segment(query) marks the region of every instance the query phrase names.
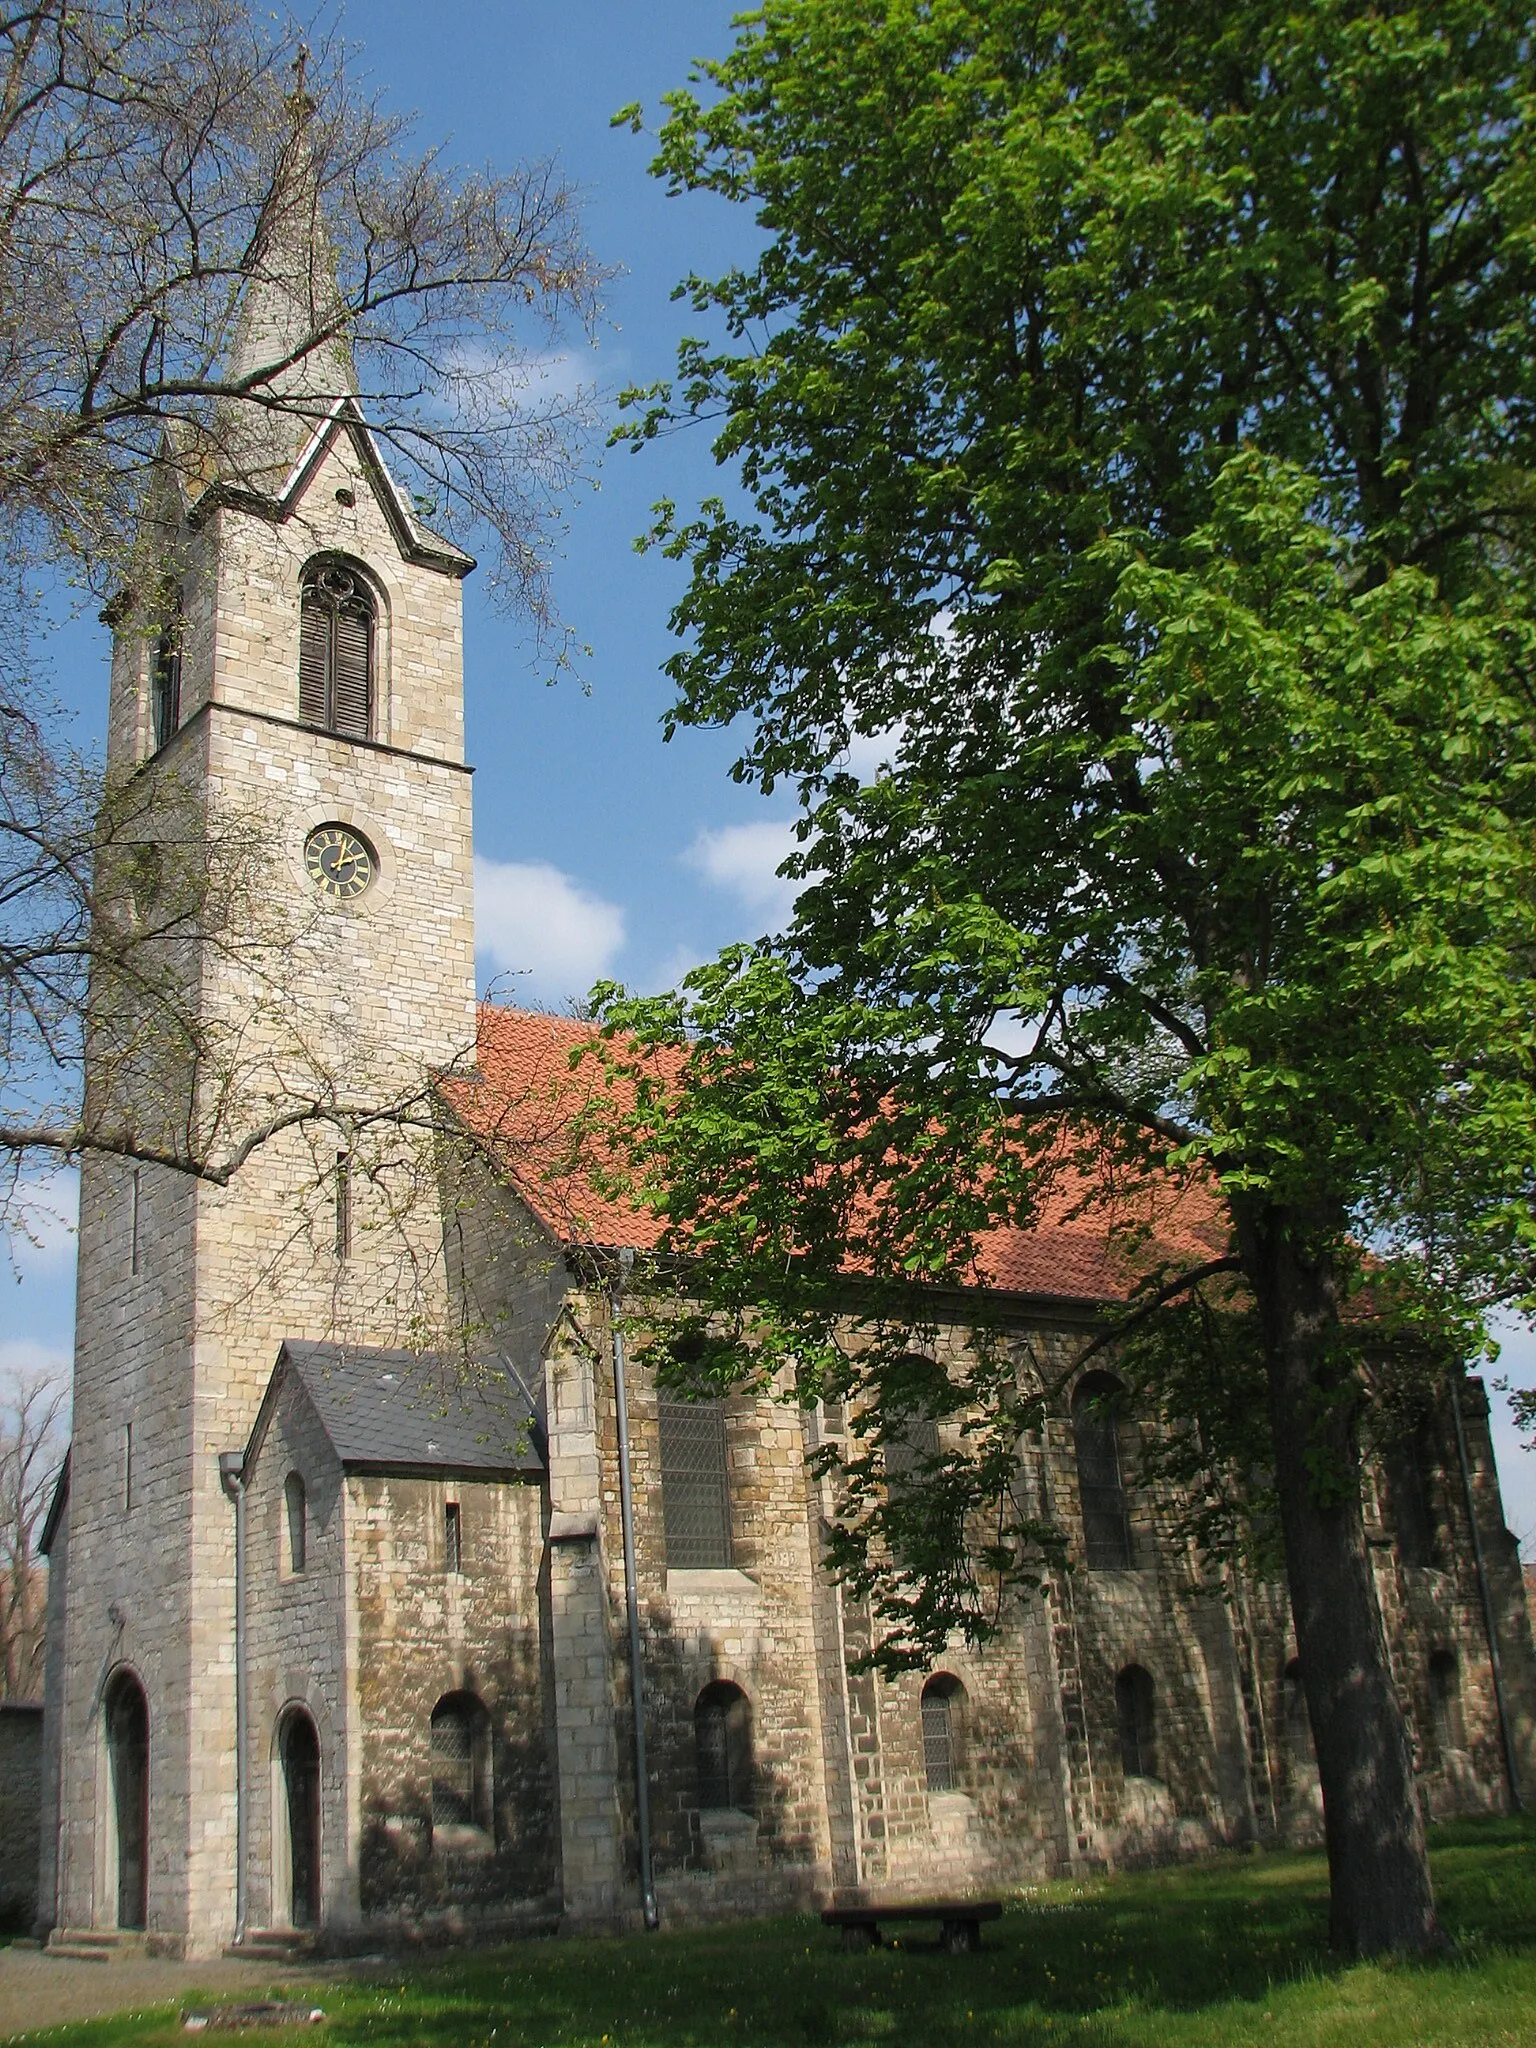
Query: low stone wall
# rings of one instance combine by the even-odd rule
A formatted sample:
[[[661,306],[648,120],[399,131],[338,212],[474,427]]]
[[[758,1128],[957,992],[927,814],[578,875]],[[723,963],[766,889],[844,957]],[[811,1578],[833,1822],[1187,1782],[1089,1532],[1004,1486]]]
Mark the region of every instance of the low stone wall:
[[[0,1701],[0,1930],[29,1933],[36,1914],[43,1782],[43,1711],[41,1703]]]

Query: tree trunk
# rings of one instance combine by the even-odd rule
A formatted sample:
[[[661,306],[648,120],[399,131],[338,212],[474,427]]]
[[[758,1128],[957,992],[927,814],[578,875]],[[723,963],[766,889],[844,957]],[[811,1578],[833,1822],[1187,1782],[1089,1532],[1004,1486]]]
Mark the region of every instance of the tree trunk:
[[[1391,1677],[1385,1636],[1365,1541],[1352,1373],[1333,1356],[1338,1325],[1338,1282],[1330,1259],[1312,1260],[1301,1251],[1296,1219],[1271,1211],[1243,1231],[1245,1263],[1256,1296],[1266,1360],[1279,1507],[1298,1651],[1322,1788],[1331,1892],[1331,1939],[1338,1948],[1361,1955],[1429,1949],[1441,1945],[1406,1720]]]

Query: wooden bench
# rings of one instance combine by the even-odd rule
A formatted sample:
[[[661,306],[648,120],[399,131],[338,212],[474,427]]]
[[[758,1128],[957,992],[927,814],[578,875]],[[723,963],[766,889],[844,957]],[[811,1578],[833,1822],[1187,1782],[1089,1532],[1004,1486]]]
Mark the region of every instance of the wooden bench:
[[[973,1953],[981,1946],[981,1923],[999,1918],[1003,1910],[999,1900],[945,1900],[828,1907],[822,1913],[823,1924],[841,1929],[844,1951],[857,1951],[881,1945],[880,1924],[898,1921],[937,1921],[940,1926],[940,1946],[951,1954]]]

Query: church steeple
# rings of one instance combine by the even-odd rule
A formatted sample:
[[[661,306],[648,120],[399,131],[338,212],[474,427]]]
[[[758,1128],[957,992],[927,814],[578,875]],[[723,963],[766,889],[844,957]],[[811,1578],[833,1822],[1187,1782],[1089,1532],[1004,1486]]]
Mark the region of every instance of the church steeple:
[[[334,249],[325,224],[310,130],[316,104],[303,85],[307,51],[300,50],[295,91],[286,102],[290,120],[271,183],[270,195],[247,258],[228,362],[229,379],[248,395],[232,397],[221,407],[215,463],[222,480],[270,492],[341,398],[357,393],[357,379]]]

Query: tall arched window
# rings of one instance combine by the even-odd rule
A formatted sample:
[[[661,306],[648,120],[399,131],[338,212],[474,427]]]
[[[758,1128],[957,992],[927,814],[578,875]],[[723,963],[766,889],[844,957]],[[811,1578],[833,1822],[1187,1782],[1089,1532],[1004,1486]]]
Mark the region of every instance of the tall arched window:
[[[177,592],[158,639],[151,666],[151,702],[154,746],[157,751],[164,747],[179,728],[183,624],[181,594]]]
[[[699,1806],[709,1809],[750,1808],[752,1792],[752,1741],[750,1704],[743,1690],[728,1681],[715,1681],[702,1690],[695,1704],[694,1717]]]
[[[719,1400],[688,1401],[662,1395],[658,1401],[664,1544],[667,1566],[672,1569],[729,1568],[732,1559],[725,1411]]]
[[[1283,1695],[1282,1702],[1284,1738],[1287,1757],[1293,1769],[1305,1769],[1315,1765],[1315,1753],[1309,1713],[1304,1690],[1300,1661],[1293,1658],[1286,1665],[1283,1676]]]
[[[961,1789],[963,1774],[963,1747],[965,1691],[959,1680],[948,1674],[938,1674],[924,1685],[920,1705],[925,1779],[929,1793],[945,1793]]]
[[[372,594],[362,574],[344,562],[329,560],[310,564],[304,573],[301,596],[300,720],[349,738],[371,737],[375,691],[376,608]]]
[[[472,1693],[461,1691],[444,1696],[433,1709],[430,1725],[432,1776],[432,1818],[434,1828],[474,1827],[489,1833],[492,1826],[492,1797],[488,1716],[482,1702]]]
[[[1107,1374],[1089,1373],[1079,1381],[1073,1393],[1071,1412],[1084,1533],[1085,1561],[1090,1569],[1126,1569],[1132,1565],[1132,1544],[1126,1495],[1121,1470],[1118,1438],[1117,1405],[1124,1391],[1119,1381]]]
[[[283,1575],[290,1578],[305,1572],[307,1559],[307,1504],[305,1487],[301,1476],[295,1471],[288,1473],[284,1486]]]
[[[1153,1778],[1157,1777],[1153,1680],[1142,1666],[1133,1664],[1123,1668],[1114,1681],[1122,1768],[1126,1778]]]
[[[1448,1751],[1459,1751],[1465,1748],[1466,1742],[1458,1657],[1452,1650],[1442,1648],[1433,1652],[1429,1661],[1430,1696],[1437,1753],[1442,1756]]]

